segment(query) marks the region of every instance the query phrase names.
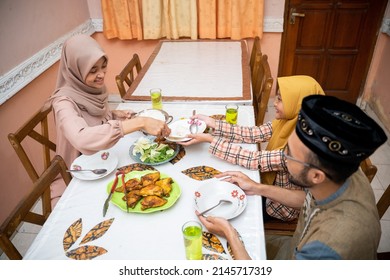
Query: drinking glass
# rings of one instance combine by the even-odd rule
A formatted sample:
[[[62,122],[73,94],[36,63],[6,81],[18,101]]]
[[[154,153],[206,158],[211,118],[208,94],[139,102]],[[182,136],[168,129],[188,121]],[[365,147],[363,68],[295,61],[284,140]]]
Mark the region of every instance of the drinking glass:
[[[231,124],[237,124],[238,112],[238,105],[234,104],[228,104],[225,106],[226,110],[226,121]]]
[[[184,241],[186,257],[187,260],[201,260],[202,258],[202,226],[199,222],[195,221],[188,221],[182,226],[182,230]]]
[[[154,88],[150,90],[150,94],[151,98],[152,106],[153,109],[162,109],[162,93],[161,89],[157,88]]]

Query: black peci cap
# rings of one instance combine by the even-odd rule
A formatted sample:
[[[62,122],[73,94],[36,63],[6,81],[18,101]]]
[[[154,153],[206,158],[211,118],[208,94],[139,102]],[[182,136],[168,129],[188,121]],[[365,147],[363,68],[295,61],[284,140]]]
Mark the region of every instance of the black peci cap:
[[[368,157],[380,146],[387,140],[387,136],[379,125],[356,105],[350,103],[331,96],[312,95],[303,99],[301,110],[299,114],[296,128],[296,132],[301,141],[311,150],[319,156],[331,162],[354,165],[358,167],[361,161]]]

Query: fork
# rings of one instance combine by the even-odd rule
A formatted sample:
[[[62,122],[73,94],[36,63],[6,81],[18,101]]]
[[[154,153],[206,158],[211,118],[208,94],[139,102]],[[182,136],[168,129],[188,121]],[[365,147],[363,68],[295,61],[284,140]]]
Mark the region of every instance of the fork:
[[[221,199],[217,204],[201,212],[199,215],[203,215],[208,212],[212,210],[218,206],[222,203],[232,203],[231,201],[227,200]]]

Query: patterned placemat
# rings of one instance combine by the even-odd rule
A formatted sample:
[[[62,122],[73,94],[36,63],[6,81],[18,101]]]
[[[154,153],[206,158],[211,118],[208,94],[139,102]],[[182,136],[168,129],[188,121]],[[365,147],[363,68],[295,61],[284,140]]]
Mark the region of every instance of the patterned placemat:
[[[76,248],[75,249],[69,250],[76,242],[81,236],[82,232],[82,219],[80,218],[71,225],[66,231],[63,238],[63,247],[66,257],[77,260],[90,260],[94,258],[104,254],[108,252],[105,248],[93,245],[84,245],[83,244],[89,243],[103,236],[107,232],[114,220],[114,218],[109,219],[102,222],[98,224],[89,231],[83,238],[80,242],[79,245],[83,245]]]
[[[203,232],[202,235],[202,244],[203,248],[210,252],[202,255],[202,259],[205,260],[228,260],[230,254],[231,259],[235,260],[235,258],[230,245],[227,241],[227,247],[228,253],[227,253],[222,244],[221,240],[215,235],[211,233],[207,232]],[[239,237],[242,243],[242,239],[239,233],[237,232]]]
[[[193,179],[201,181],[203,180],[210,179],[214,177],[214,175],[221,173],[220,171],[208,166],[198,166],[190,168],[189,168],[182,171],[182,173],[188,176]]]

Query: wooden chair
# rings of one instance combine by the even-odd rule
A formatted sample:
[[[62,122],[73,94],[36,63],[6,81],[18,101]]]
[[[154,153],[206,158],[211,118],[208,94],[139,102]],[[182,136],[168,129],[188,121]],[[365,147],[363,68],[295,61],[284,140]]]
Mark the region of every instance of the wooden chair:
[[[11,238],[19,226],[23,222],[29,222],[34,219],[35,223],[43,225],[50,213],[39,214],[30,211],[34,205],[45,192],[50,191],[50,186],[53,181],[60,173],[66,185],[68,185],[72,178],[70,174],[66,172],[67,168],[65,163],[60,155],[56,155],[50,165],[34,183],[31,190],[15,208],[7,219],[3,223],[0,227],[0,247],[9,259],[22,259],[22,256],[12,242]]]
[[[380,220],[389,208],[390,206],[390,185],[389,185],[377,203],[377,207]],[[380,260],[390,260],[390,252],[378,252],[377,254],[377,258]]]
[[[250,61],[251,77],[252,86],[253,86],[254,82],[254,77],[255,77],[260,64],[260,61],[262,57],[262,55],[260,43],[260,39],[257,35],[254,39],[253,45],[251,53]],[[252,87],[252,92],[253,92],[253,88]]]
[[[264,229],[266,234],[275,235],[283,235],[292,236],[294,233],[297,225],[298,219],[291,221],[286,222],[278,219],[274,219],[265,223],[264,224]],[[367,158],[360,165],[364,173],[367,177],[370,182],[371,183],[377,171],[377,167],[371,163],[371,159]],[[389,206],[390,200],[390,191],[388,187],[387,194],[387,198],[384,193],[381,199],[377,204],[378,208],[379,213],[381,218]]]
[[[134,80],[136,76],[140,72],[142,68],[138,54],[134,54],[132,59],[131,59],[120,73],[120,74],[116,76],[116,81],[119,92],[122,98],[123,98],[126,93],[128,88],[130,87]]]
[[[370,183],[371,183],[377,172],[377,168],[376,166],[372,164],[371,160],[368,158],[361,162],[360,166],[363,172],[367,177]]]
[[[265,222],[264,225],[265,234],[272,235],[274,235],[293,236],[297,226],[298,219],[295,219],[291,221],[284,221],[277,219],[272,219],[272,220]]]
[[[9,133],[8,138],[11,144],[32,181],[33,182],[37,181],[43,171],[49,167],[52,157],[51,151],[56,152],[56,144],[49,139],[48,122],[48,116],[52,109],[51,107],[46,108],[42,107],[39,111],[20,128],[14,133]],[[34,165],[28,155],[25,148],[23,147],[22,143],[26,143],[28,138],[30,138],[42,145],[43,162],[43,166]],[[48,190],[42,194],[42,205],[43,213],[49,213],[51,210],[51,203],[50,190]]]
[[[253,104],[255,112],[255,120],[257,126],[263,124],[264,120],[265,114],[267,110],[269,99],[273,83],[273,79],[271,73],[267,55],[263,55],[261,59],[259,67],[256,74],[257,76],[253,85],[254,90],[253,99]]]

